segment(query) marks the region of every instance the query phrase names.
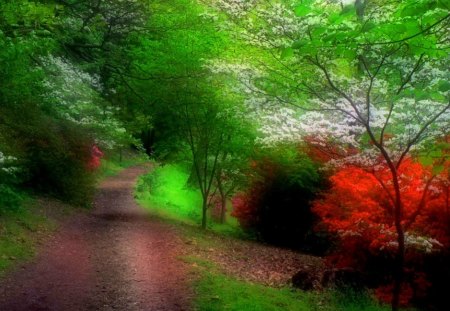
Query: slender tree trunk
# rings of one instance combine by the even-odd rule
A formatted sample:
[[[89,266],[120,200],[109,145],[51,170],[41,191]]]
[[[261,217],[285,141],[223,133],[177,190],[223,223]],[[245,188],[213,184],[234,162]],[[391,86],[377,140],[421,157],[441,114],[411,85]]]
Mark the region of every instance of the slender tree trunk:
[[[220,221],[223,225],[225,223],[226,219],[226,211],[227,197],[225,196],[223,196],[221,202],[221,210]]]
[[[221,203],[220,210],[220,223],[222,223],[222,225],[225,221],[226,213],[226,204],[227,196],[223,188],[222,180],[221,179],[220,174],[218,175],[216,179],[217,179],[217,188],[219,191],[221,201],[219,202]]]
[[[194,166],[197,164],[193,164],[191,168],[189,176],[187,182],[188,185],[194,186],[198,186],[199,184],[199,179],[196,167]]]
[[[203,196],[202,209],[202,229],[206,229],[207,221],[207,215],[208,199],[207,195],[205,195]]]
[[[392,311],[398,311],[399,309],[401,290],[404,274],[405,240],[405,236],[403,228],[400,221],[396,219],[396,226],[398,247],[396,256],[395,260],[394,275],[394,281],[393,294],[391,303],[392,307]]]
[[[403,207],[401,197],[401,192],[397,172],[394,168],[392,171],[393,181],[395,193],[394,220],[395,227],[396,229],[398,246],[394,265],[394,271],[393,275],[394,279],[394,284],[391,305],[393,311],[399,311],[401,290],[404,274],[405,250],[405,234],[404,229],[402,223],[402,219]]]
[[[393,211],[394,223],[396,231],[398,244],[393,270],[394,285],[393,288],[391,304],[392,311],[398,311],[399,309],[401,290],[404,274],[405,252],[405,230],[402,223],[403,211],[403,207],[401,191],[397,169],[397,168],[391,160],[386,151],[381,145],[378,146],[387,163],[392,175],[392,179],[394,190]],[[372,141],[377,142],[372,135]],[[396,165],[400,166],[400,162]]]

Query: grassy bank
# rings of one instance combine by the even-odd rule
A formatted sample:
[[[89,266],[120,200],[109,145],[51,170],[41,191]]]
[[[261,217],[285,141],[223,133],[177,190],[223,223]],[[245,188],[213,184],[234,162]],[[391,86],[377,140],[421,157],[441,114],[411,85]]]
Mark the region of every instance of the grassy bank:
[[[187,168],[180,164],[167,164],[162,166],[158,166],[150,173],[145,175],[140,178],[136,187],[136,196],[139,203],[153,214],[162,217],[185,224],[194,225],[201,225],[201,213],[202,199],[199,190],[193,187],[188,184],[189,172]],[[233,236],[242,237],[246,235],[239,226],[238,222],[234,217],[230,216],[231,208],[229,205],[225,224],[214,221],[208,214],[208,229],[217,232]]]
[[[8,213],[2,214],[0,218],[0,275],[4,274],[8,270],[15,265],[28,259],[34,255],[36,246],[43,239],[51,232],[57,228],[57,222],[48,214],[52,214],[56,219],[69,212],[69,207],[61,202],[47,199],[38,199],[26,198],[18,209]]]
[[[196,276],[193,283],[196,296],[194,303],[195,310],[204,311],[218,311],[222,310],[237,311],[277,311],[281,310],[292,311],[389,311],[390,307],[385,305],[381,305],[376,302],[368,295],[355,294],[353,291],[340,292],[335,290],[331,290],[319,292],[306,292],[288,287],[282,288],[275,288],[271,287],[239,280],[231,276],[221,273],[215,265],[208,261],[202,260],[196,257],[184,257],[183,260],[192,266],[193,272]]]

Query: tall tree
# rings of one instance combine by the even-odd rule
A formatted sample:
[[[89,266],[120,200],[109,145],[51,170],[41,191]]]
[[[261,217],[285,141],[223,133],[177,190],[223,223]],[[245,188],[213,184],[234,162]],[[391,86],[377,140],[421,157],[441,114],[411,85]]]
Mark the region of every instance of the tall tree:
[[[329,4],[325,1],[306,1],[299,5],[292,6],[283,1],[276,2],[232,1],[218,1],[218,7],[230,16],[234,27],[240,27],[243,39],[272,56],[272,60],[262,59],[253,65],[265,75],[260,75],[248,89],[256,98],[265,97],[292,106],[300,107],[304,112],[296,113],[289,109],[273,115],[268,119],[278,126],[266,128],[272,142],[283,139],[313,134],[321,145],[333,139],[343,151],[354,147],[363,151],[349,154],[333,164],[351,163],[376,171],[381,166],[388,166],[393,187],[388,191],[392,210],[392,218],[397,238],[397,247],[392,300],[392,310],[398,310],[405,252],[405,232],[407,228],[403,218],[405,201],[400,182],[399,169],[407,157],[416,157],[433,147],[437,140],[449,133],[450,111],[448,73],[448,31],[450,16],[445,3],[438,1],[404,1],[400,3],[387,3],[381,2],[376,5],[365,4],[362,11],[360,4],[343,6]]]

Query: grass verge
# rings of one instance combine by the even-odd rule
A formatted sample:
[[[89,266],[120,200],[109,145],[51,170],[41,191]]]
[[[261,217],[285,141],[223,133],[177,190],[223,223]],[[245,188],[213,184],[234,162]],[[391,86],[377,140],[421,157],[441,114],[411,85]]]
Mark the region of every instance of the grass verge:
[[[45,236],[52,231],[56,229],[57,225],[56,222],[51,220],[45,216],[45,211],[48,207],[43,205],[41,201],[35,199],[27,198],[22,202],[21,207],[14,211],[2,214],[0,218],[0,276],[17,264],[31,258],[34,254],[36,244]],[[58,213],[65,213],[64,208]]]
[[[187,256],[181,259],[191,265],[195,276],[193,284],[196,295],[194,302],[194,309],[200,311],[219,311],[223,310],[236,311],[349,311],[389,311],[390,307],[385,305],[381,305],[376,302],[368,295],[355,293],[351,291],[341,292],[334,290],[329,290],[321,292],[306,292],[288,287],[282,288],[275,288],[252,283],[240,280],[228,275],[221,273],[217,267],[212,263],[196,257]]]

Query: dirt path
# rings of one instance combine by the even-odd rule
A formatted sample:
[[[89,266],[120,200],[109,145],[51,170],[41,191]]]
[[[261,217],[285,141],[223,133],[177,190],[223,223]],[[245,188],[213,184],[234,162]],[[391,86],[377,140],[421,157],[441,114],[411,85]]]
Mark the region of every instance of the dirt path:
[[[35,260],[13,273],[0,282],[0,310],[16,311],[21,310],[55,310],[59,311],[72,310],[156,310],[188,310],[191,293],[188,287],[186,268],[177,258],[183,246],[181,239],[169,226],[151,218],[135,204],[132,194],[132,188],[137,176],[149,169],[141,166],[124,170],[120,175],[108,179],[100,185],[95,201],[95,209],[88,215],[80,215],[63,224],[61,229],[42,249]]]

